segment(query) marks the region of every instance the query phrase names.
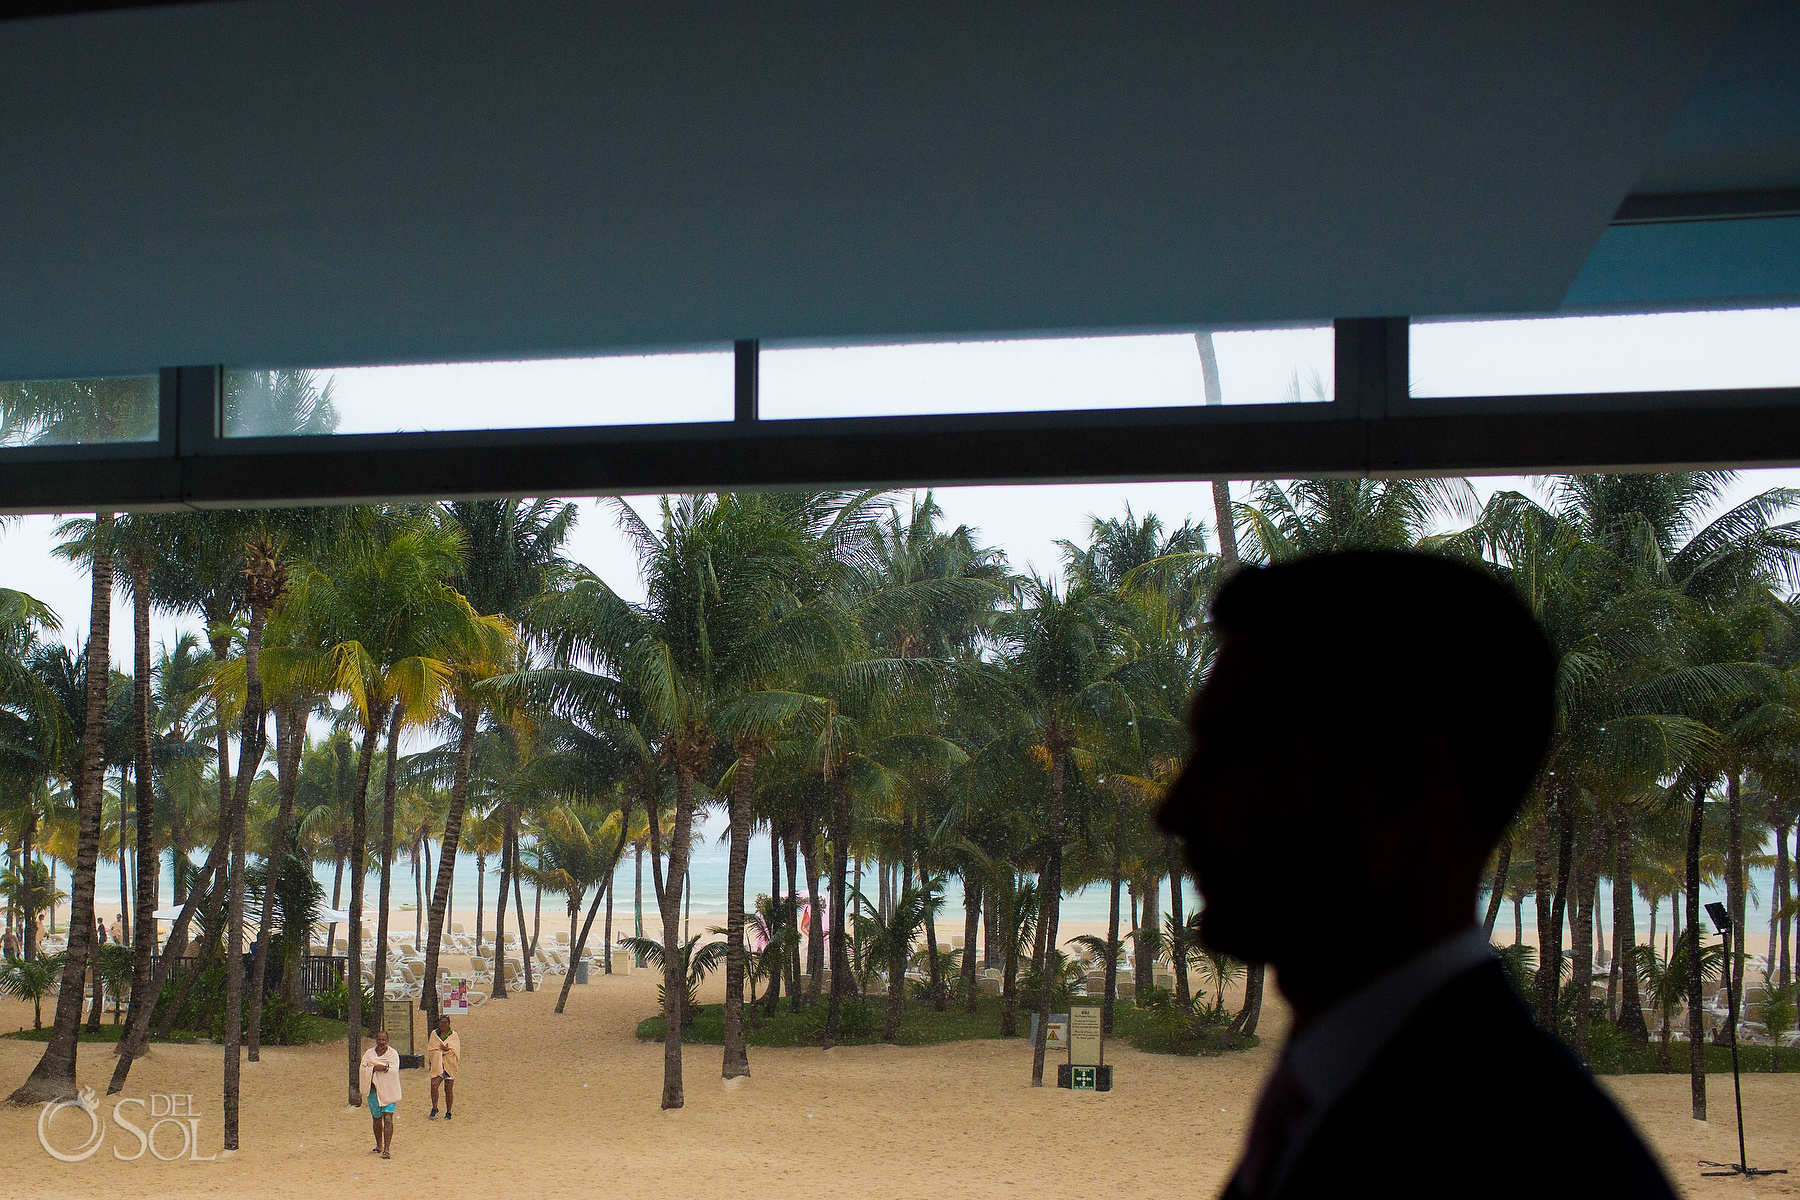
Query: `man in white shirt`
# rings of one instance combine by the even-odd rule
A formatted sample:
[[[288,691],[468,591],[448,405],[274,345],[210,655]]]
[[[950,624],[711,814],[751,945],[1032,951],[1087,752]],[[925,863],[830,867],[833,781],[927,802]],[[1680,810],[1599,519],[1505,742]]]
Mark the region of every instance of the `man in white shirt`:
[[[1225,1194],[1231,1200],[1278,1200],[1329,1195],[1508,1197],[1554,1194],[1670,1198],[1669,1185],[1630,1125],[1556,1039],[1538,1029],[1512,990],[1473,915],[1486,861],[1536,779],[1552,730],[1556,664],[1547,638],[1514,594],[1485,573],[1441,557],[1366,552],[1319,557],[1241,573],[1221,590],[1212,611],[1220,648],[1192,710],[1193,754],[1158,817],[1165,831],[1182,838],[1205,903],[1201,935],[1209,948],[1273,967],[1295,1017],[1290,1039],[1260,1099],[1243,1155]],[[1366,921],[1367,936],[1345,937],[1345,921]]]

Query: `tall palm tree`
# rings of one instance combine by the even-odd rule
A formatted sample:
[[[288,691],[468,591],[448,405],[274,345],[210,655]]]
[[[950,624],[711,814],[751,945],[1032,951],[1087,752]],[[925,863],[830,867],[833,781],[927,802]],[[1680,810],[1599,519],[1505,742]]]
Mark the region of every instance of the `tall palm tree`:
[[[1060,593],[1051,582],[1032,577],[1023,586],[1021,604],[996,616],[995,628],[1018,692],[1033,759],[1048,777],[1048,803],[1045,824],[1046,850],[1040,876],[1040,904],[1037,938],[1046,954],[1056,946],[1066,825],[1065,785],[1072,756],[1083,747],[1084,734],[1120,718],[1132,722],[1137,707],[1128,690],[1110,677],[1118,662],[1117,630],[1101,591],[1079,580]],[[1041,985],[1034,1001],[1039,1017],[1033,1057],[1032,1086],[1041,1086],[1054,971],[1040,970]],[[1045,956],[1034,953],[1034,966]]]
[[[343,538],[328,561],[301,565],[294,571],[289,604],[298,632],[288,654],[317,661],[333,692],[346,697],[348,711],[363,735],[351,795],[348,999],[347,1094],[350,1105],[362,1103],[356,1087],[361,1045],[361,955],[368,791],[378,740],[387,734],[389,775],[394,771],[401,725],[428,721],[453,672],[445,659],[456,647],[481,640],[480,619],[447,581],[461,564],[462,542],[455,531],[416,517],[360,529]],[[392,807],[384,802],[382,817],[381,893],[385,896],[391,867]],[[379,909],[374,965],[377,989],[385,985],[387,909]]]
[[[534,599],[564,584],[573,568],[560,551],[577,519],[576,506],[537,500],[457,502],[445,506],[446,521],[460,532],[464,551],[462,566],[451,581],[478,615],[518,624]],[[437,879],[433,885],[427,929],[425,981],[420,1004],[429,1013],[437,1011],[437,963],[467,802],[470,761],[482,711],[474,686],[503,669],[511,653],[509,631],[492,621],[483,630],[485,636],[459,649],[451,658],[454,671],[446,720],[455,724],[457,752],[449,783],[449,801],[444,822]]]
[[[83,975],[98,963],[94,933],[94,892],[104,786],[105,712],[110,674],[109,644],[114,558],[112,542],[113,515],[97,514],[90,527],[64,526],[74,537],[65,547],[71,557],[86,559],[90,567],[92,591],[79,766],[71,771],[79,833],[71,883],[70,927],[61,990],[58,997],[51,1040],[30,1076],[11,1095],[12,1103],[30,1104],[67,1099],[76,1095],[77,1032],[81,1015]]]
[[[266,534],[245,547],[246,602],[250,615],[244,642],[245,695],[240,740],[239,768],[230,823],[231,855],[226,954],[226,993],[223,1106],[224,1148],[235,1151],[239,1148],[240,1058],[244,998],[243,929],[248,837],[244,819],[250,791],[265,751],[266,723],[260,664],[263,631],[271,610],[285,595],[288,577],[275,541]],[[252,995],[251,1003],[260,1008],[261,995]]]
[[[539,620],[546,643],[564,660],[611,664],[624,687],[643,700],[675,779],[675,815],[662,899],[666,1021],[663,1108],[683,1106],[680,1030],[683,990],[677,974],[680,903],[686,879],[697,789],[711,777],[715,746],[724,738],[735,746],[738,760],[761,757],[769,732],[804,707],[804,697],[768,687],[769,680],[794,664],[818,659],[842,633],[825,610],[787,605],[795,579],[812,579],[817,567],[803,528],[785,509],[796,501],[726,495],[663,498],[660,527],[654,529],[625,504],[617,506],[620,525],[637,548],[648,599],[641,605],[628,604],[594,576],[576,581]],[[736,975],[728,965],[727,998],[742,987],[742,904],[733,918]],[[733,877],[741,881],[745,837],[733,836]],[[808,498],[798,502],[830,509],[833,502]],[[734,827],[742,828],[749,818],[733,808]]]

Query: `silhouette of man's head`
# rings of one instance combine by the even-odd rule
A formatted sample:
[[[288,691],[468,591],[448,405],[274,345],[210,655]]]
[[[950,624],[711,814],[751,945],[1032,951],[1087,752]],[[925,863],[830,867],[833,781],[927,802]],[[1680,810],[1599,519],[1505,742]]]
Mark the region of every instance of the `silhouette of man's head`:
[[[1442,557],[1359,551],[1242,571],[1222,589],[1211,611],[1220,649],[1190,711],[1193,745],[1189,764],[1158,815],[1163,829],[1182,838],[1205,901],[1201,933],[1209,947],[1247,960],[1274,963],[1288,988],[1290,967],[1336,964],[1371,940],[1418,946],[1469,924],[1484,861],[1516,812],[1542,761],[1551,731],[1554,663],[1546,637],[1514,593],[1483,572]]]

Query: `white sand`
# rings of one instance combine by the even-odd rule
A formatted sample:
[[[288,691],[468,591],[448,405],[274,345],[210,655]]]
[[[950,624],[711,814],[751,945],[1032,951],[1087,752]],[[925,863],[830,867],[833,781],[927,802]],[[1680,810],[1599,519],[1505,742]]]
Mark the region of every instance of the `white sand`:
[[[455,1123],[425,1121],[429,1093],[422,1071],[406,1071],[393,1161],[375,1159],[365,1110],[348,1107],[342,1045],[266,1049],[262,1063],[243,1066],[243,1150],[228,1162],[115,1162],[112,1147],[136,1148],[117,1128],[97,1156],[73,1166],[53,1160],[36,1145],[37,1109],[0,1108],[0,1197],[123,1195],[150,1198],[218,1194],[280,1198],[352,1196],[377,1181],[404,1194],[661,1197],[920,1197],[1015,1194],[1048,1200],[1096,1196],[1206,1196],[1215,1193],[1236,1157],[1250,1108],[1286,1022],[1278,999],[1265,1012],[1263,1048],[1222,1058],[1184,1059],[1139,1054],[1121,1043],[1108,1044],[1117,1087],[1109,1096],[1029,1089],[1029,1046],[1021,1040],[919,1048],[751,1049],[752,1079],[734,1088],[721,1085],[718,1047],[687,1047],[687,1108],[659,1112],[662,1045],[635,1040],[635,1023],[654,1012],[654,975],[642,972],[573,988],[568,1013],[555,1017],[553,990],[490,1003],[460,1020],[466,1055]],[[1729,1075],[1710,1080],[1716,1118],[1704,1127],[1690,1121],[1685,1076],[1643,1076],[1608,1082],[1663,1153],[1668,1169],[1690,1195],[1744,1196],[1744,1183],[1698,1179],[1695,1161],[1734,1157]],[[160,1046],[133,1070],[128,1094],[191,1093],[201,1118],[201,1155],[220,1148],[220,1050],[214,1046]],[[1800,1075],[1746,1079],[1745,1104],[1755,1161],[1800,1167]],[[0,1079],[8,1087],[26,1077],[41,1045],[0,1038]],[[102,1093],[114,1059],[98,1046],[82,1048],[79,1078]],[[30,1024],[29,1007],[0,999],[0,1029]],[[1754,1184],[1757,1195],[1800,1194],[1799,1177]],[[80,1118],[64,1113],[67,1135],[76,1141]],[[716,1003],[722,990],[716,976],[702,998]],[[167,1129],[164,1152],[179,1139]]]

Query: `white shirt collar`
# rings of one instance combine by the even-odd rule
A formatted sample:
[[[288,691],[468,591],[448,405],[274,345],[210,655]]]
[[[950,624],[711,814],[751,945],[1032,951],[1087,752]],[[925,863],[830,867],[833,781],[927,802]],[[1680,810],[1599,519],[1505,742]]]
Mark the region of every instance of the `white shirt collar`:
[[[1301,1033],[1291,1039],[1283,1052],[1288,1068],[1307,1095],[1313,1112],[1320,1115],[1343,1096],[1417,1010],[1449,980],[1493,958],[1493,949],[1479,927],[1473,926],[1444,940],[1343,999]]]

